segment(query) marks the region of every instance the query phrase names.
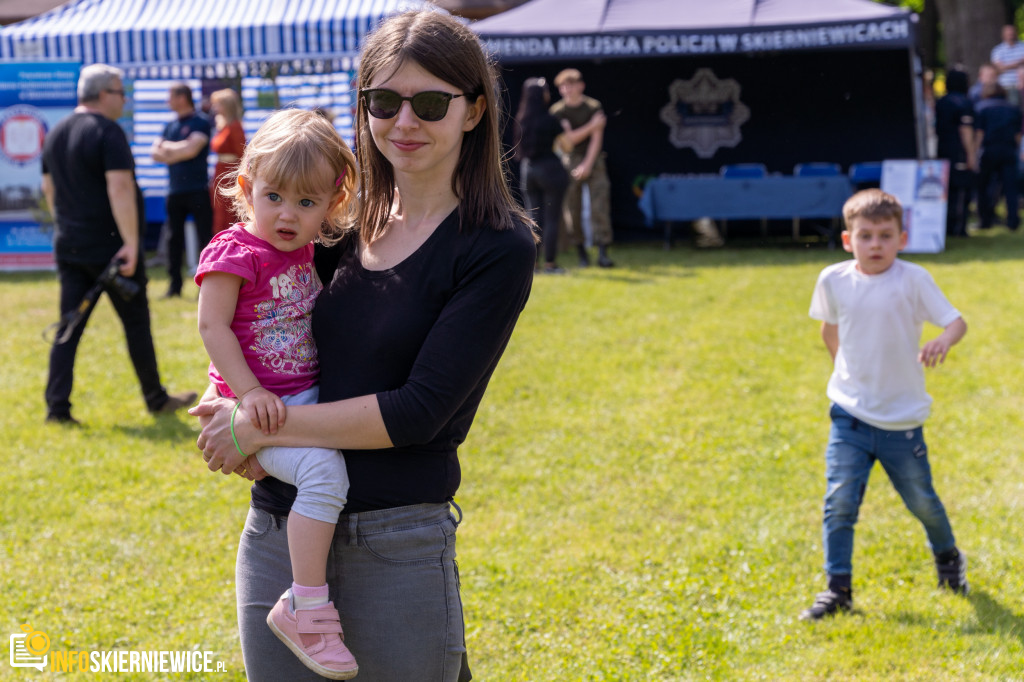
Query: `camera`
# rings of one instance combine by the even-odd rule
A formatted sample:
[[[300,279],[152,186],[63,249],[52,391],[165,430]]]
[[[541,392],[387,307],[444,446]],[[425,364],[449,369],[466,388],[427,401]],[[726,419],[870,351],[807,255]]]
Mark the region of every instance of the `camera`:
[[[135,297],[141,290],[140,284],[119,274],[119,268],[125,261],[121,258],[115,258],[106,266],[96,282],[105,288],[117,293],[123,300],[128,301]]]
[[[115,292],[123,301],[129,301],[142,291],[143,286],[132,280],[119,274],[119,268],[125,262],[123,258],[115,257],[103,270],[94,284],[76,307],[64,313],[59,321],[47,327],[43,332],[43,338],[57,345],[67,342],[72,336],[75,329],[87,315],[89,310],[97,301],[103,290],[109,291],[112,297]]]

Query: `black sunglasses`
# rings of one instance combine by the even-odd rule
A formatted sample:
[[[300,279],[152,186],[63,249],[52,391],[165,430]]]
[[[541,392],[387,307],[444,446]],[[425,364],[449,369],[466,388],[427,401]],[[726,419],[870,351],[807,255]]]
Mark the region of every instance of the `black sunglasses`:
[[[418,93],[410,97],[405,97],[394,91],[387,89],[363,89],[361,93],[370,116],[380,119],[390,119],[397,115],[403,102],[409,101],[415,115],[423,121],[432,122],[440,121],[446,116],[450,102],[453,98],[468,96],[464,94],[454,94],[438,91],[426,91]]]

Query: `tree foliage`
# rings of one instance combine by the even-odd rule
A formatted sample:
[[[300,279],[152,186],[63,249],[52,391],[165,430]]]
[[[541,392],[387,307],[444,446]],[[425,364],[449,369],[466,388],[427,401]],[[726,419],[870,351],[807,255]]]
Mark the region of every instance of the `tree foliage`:
[[[975,74],[979,66],[989,60],[990,51],[1001,39],[1001,27],[1010,22],[1019,28],[1024,24],[1024,0],[874,0],[882,4],[907,8],[919,14],[918,32],[921,55],[925,66],[933,68],[961,65],[971,74]]]

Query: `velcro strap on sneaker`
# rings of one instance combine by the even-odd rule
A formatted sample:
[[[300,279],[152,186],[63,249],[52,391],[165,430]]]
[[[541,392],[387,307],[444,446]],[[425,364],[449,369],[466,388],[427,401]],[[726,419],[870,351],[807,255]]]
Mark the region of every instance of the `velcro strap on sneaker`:
[[[295,612],[297,624],[297,632],[304,634],[322,633],[326,634],[333,633],[342,634],[342,628],[340,624],[340,616],[337,609],[326,607],[315,609],[300,609]]]

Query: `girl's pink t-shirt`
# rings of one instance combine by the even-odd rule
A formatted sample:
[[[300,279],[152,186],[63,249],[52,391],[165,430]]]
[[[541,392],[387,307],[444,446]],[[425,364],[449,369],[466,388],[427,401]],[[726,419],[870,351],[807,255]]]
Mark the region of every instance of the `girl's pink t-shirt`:
[[[314,251],[312,243],[293,252],[282,252],[248,231],[240,222],[215,235],[201,254],[195,280],[200,287],[205,274],[212,272],[228,273],[243,278],[231,327],[238,339],[247,363],[262,387],[280,396],[296,394],[316,385],[319,372],[318,357],[311,330],[311,315],[316,299],[322,288],[312,260]],[[235,396],[211,361],[209,369],[210,380],[225,397]]]

